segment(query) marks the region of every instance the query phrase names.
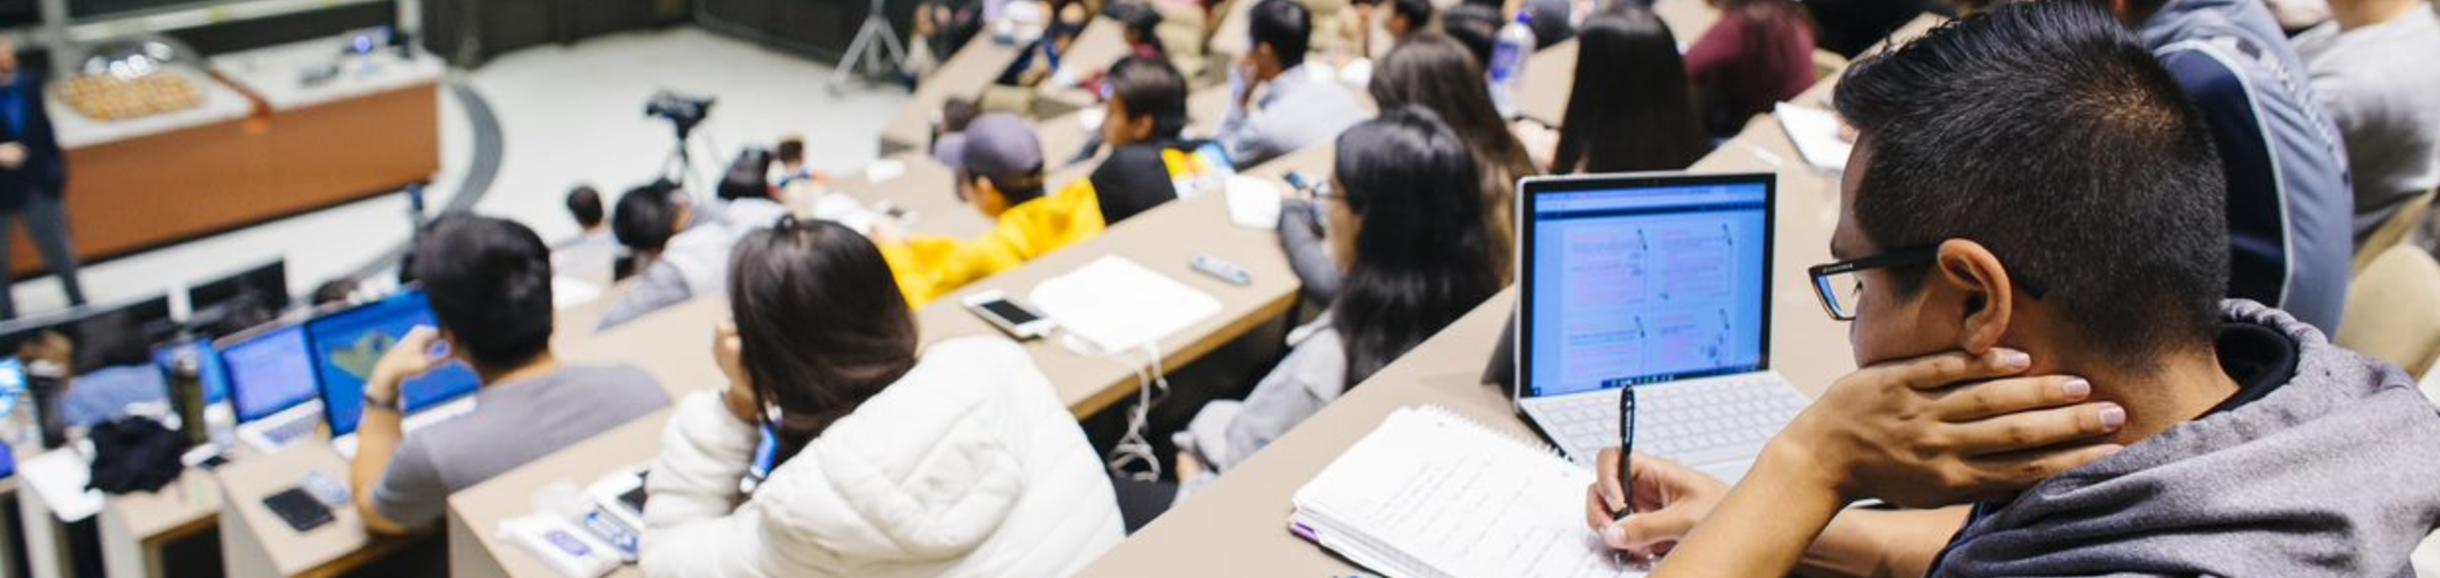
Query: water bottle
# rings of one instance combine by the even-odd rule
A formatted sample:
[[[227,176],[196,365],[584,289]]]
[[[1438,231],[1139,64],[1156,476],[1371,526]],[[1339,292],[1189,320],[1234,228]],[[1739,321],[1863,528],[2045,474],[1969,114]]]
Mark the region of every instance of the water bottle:
[[[1514,117],[1517,113],[1513,95],[1525,77],[1527,63],[1537,44],[1537,40],[1531,29],[1531,14],[1520,10],[1512,22],[1504,26],[1498,31],[1488,70],[1491,93],[1498,112],[1504,117]]]
[[[180,417],[180,433],[188,443],[188,447],[200,446],[211,441],[204,413],[206,399],[201,376],[203,362],[192,347],[179,347],[174,355],[169,372],[172,405]]]

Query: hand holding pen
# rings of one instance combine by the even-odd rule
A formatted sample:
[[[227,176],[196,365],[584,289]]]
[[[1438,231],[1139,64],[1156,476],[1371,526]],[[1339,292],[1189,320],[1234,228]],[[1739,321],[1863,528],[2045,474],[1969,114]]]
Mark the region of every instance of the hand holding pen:
[[[1588,491],[1588,526],[1602,537],[1604,544],[1624,555],[1624,561],[1644,563],[1666,554],[1729,493],[1729,485],[1707,475],[1672,462],[1632,452],[1634,417],[1632,388],[1622,391],[1620,412],[1621,440],[1620,449],[1605,450],[1598,456],[1597,481]]]

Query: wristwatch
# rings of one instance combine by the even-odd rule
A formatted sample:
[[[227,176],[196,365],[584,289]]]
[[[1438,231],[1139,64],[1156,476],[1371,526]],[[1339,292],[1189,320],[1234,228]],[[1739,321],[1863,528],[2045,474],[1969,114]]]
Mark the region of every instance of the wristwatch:
[[[363,408],[367,411],[379,409],[397,413],[400,409],[398,395],[394,394],[388,399],[381,399],[368,389],[362,394]]]

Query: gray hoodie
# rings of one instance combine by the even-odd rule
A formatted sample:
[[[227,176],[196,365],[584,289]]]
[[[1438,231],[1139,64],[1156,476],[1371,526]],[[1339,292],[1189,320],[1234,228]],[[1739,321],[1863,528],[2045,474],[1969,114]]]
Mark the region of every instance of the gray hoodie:
[[[2230,331],[2249,325],[2275,330],[2255,335],[2283,336],[2294,344],[2292,378],[2240,393],[2252,401],[2220,409],[2133,446],[2115,456],[2043,482],[2011,501],[1977,507],[1975,518],[1955,537],[1934,577],[2017,576],[2413,576],[2408,555],[2440,522],[2440,414],[2400,369],[2334,346],[2317,330],[2282,312],[2253,302],[2232,300],[2222,307]],[[2286,371],[2285,352],[2232,354],[2228,330],[2221,340],[2222,362],[2243,385],[2249,370],[2271,367]]]

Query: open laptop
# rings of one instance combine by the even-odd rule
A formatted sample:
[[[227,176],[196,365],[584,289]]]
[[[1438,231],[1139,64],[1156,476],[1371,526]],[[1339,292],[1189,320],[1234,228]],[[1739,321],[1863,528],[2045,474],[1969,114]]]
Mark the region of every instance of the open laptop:
[[[214,343],[237,422],[236,433],[239,439],[265,453],[274,453],[318,432],[321,424],[322,403],[316,397],[318,385],[303,325],[285,322],[241,332]]]
[[[356,447],[356,432],[363,413],[363,392],[366,381],[379,359],[415,326],[436,326],[427,298],[421,291],[405,290],[384,299],[319,316],[306,324],[315,372],[319,375],[320,393],[335,450],[352,460]],[[453,362],[401,385],[400,402],[405,415],[404,429],[408,432],[472,411],[480,379],[467,366]]]
[[[1775,179],[1773,174],[1689,175],[1680,172],[1529,178],[1520,185],[1520,313],[1517,317],[1515,405],[1571,459],[1590,467],[1599,450],[1619,446],[1619,391],[1632,386],[1637,392],[1637,451],[1671,459],[1731,482],[1743,477],[1765,442],[1810,402],[1768,366]]]

